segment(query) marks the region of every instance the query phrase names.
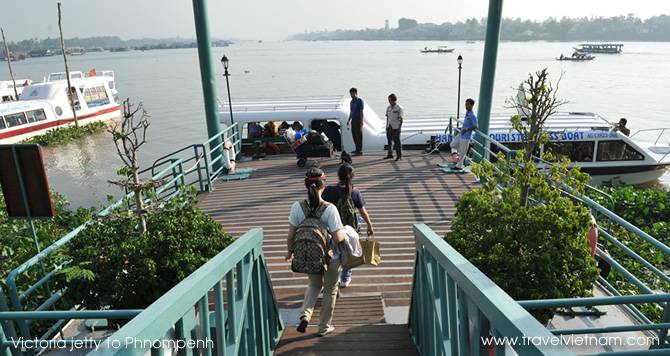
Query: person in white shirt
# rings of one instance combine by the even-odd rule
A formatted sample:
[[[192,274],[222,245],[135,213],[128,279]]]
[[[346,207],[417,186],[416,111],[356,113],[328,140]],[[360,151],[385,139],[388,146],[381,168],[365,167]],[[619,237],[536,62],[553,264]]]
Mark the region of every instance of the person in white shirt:
[[[386,131],[388,150],[388,154],[384,159],[393,159],[393,147],[396,152],[396,162],[402,158],[402,150],[400,137],[401,133],[401,129],[404,119],[404,110],[397,102],[397,96],[393,93],[388,96],[389,105],[386,110]]]
[[[323,288],[323,298],[318,335],[323,336],[330,333],[335,329],[332,325],[332,321],[338,290],[338,284],[341,271],[341,263],[337,245],[343,242],[346,238],[339,212],[334,205],[323,200],[321,196],[326,187],[326,175],[319,168],[311,168],[306,174],[305,183],[308,193],[307,206],[313,212],[323,209],[319,219],[326,226],[330,236],[329,243],[331,250],[331,259],[325,272],[321,274],[308,274],[309,282],[304,298],[300,320],[297,331],[304,333],[312,315],[319,294]],[[297,227],[307,218],[299,200],[293,204],[291,210],[289,218],[289,228],[287,241],[288,253],[285,260],[290,263],[293,258],[293,242]],[[325,209],[321,206],[325,204]]]

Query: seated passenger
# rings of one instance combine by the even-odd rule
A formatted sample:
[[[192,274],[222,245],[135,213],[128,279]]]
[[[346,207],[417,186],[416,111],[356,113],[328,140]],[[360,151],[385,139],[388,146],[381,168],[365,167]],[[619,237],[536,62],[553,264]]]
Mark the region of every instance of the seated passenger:
[[[303,129],[303,125],[298,121],[294,121],[291,126],[292,129],[297,132]]]
[[[261,126],[256,122],[252,122],[248,124],[248,135],[247,133],[248,138],[252,139],[253,138],[257,138],[262,137],[262,132],[263,130]]]
[[[268,121],[270,122],[266,123],[263,129],[263,137],[275,137],[279,136],[277,128],[274,122],[272,121]]]
[[[279,134],[282,136],[284,136],[286,131],[290,128],[290,125],[285,121],[284,121],[280,124],[279,129]]]

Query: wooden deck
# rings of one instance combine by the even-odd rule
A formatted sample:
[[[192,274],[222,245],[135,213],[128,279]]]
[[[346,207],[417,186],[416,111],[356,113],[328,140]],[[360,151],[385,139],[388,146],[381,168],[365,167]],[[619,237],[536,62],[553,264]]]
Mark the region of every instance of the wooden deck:
[[[405,326],[385,324],[384,310],[406,310],[409,305],[415,253],[412,223],[424,222],[439,234],[447,232],[455,212],[455,203],[460,195],[476,184],[473,176],[468,174],[450,175],[442,173],[436,165],[444,160],[438,155],[426,156],[418,152],[408,152],[401,161],[383,160],[384,153],[378,152],[354,158],[355,186],[363,192],[376,232],[376,239],[381,242],[382,264],[377,267],[361,267],[354,270],[352,284],[340,292],[334,323],[338,328],[337,336],[317,339],[296,335],[292,325],[297,321],[291,319],[278,354],[322,355],[337,354],[344,350],[358,350],[363,354],[380,353],[392,355],[414,355],[413,346],[407,350],[404,343],[411,342]],[[237,237],[252,227],[262,227],[265,233],[264,252],[277,298],[282,309],[299,308],[307,281],[305,275],[292,273],[285,260],[289,208],[293,202],[306,196],[303,180],[306,168],[298,168],[294,156],[283,155],[264,160],[243,162],[240,167],[257,169],[248,180],[217,182],[213,192],[201,195],[199,204],[203,210],[222,224],[225,230]],[[320,168],[327,174],[329,185],[337,182],[338,159],[321,160]],[[389,344],[391,348],[382,350],[377,346],[373,349],[359,347],[358,338],[349,334],[359,334],[373,345]],[[356,297],[371,297],[381,302],[382,309],[374,307],[371,302],[346,303]],[[362,313],[360,304],[369,305],[370,313]],[[317,350],[339,350],[330,353]],[[389,337],[399,342],[389,342]],[[399,339],[397,333],[404,335]]]

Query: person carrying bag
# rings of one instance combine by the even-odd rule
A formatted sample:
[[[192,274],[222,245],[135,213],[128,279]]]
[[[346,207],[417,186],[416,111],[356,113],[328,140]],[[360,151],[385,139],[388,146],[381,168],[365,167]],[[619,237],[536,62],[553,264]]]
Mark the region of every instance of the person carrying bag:
[[[292,206],[289,218],[289,228],[287,240],[288,253],[286,259],[294,272],[307,274],[309,279],[308,286],[304,297],[300,321],[297,327],[298,332],[304,333],[310,321],[319,293],[323,290],[323,300],[319,325],[318,336],[324,336],[330,333],[335,329],[332,325],[332,319],[338,291],[338,282],[341,270],[339,251],[339,246],[346,238],[337,208],[333,205],[323,200],[321,196],[326,186],[326,176],[319,168],[312,168],[306,174],[305,183],[308,193],[308,200],[295,202]]]

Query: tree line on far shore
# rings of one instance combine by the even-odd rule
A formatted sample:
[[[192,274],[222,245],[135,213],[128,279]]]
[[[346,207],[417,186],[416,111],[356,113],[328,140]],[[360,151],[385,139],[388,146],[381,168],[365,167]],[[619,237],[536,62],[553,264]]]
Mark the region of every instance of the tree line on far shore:
[[[65,39],[65,44],[68,49],[77,48],[81,48],[87,51],[95,51],[110,50],[114,51],[131,49],[138,50],[168,49],[183,48],[196,48],[196,43],[195,39],[178,38],[166,38],[158,39],[148,38],[124,40],[117,36],[99,36],[95,37],[87,37],[83,38],[77,37]],[[27,57],[39,57],[51,55],[60,54],[60,43],[57,37],[53,38],[49,37],[45,39],[34,38],[17,41],[8,41],[9,52],[15,57],[12,59],[21,59]],[[231,41],[220,39],[214,39],[211,46],[218,47],[224,47],[230,45]],[[6,58],[4,48],[0,48],[0,59]]]
[[[512,41],[532,41],[536,40],[557,41],[670,41],[670,16],[666,15],[655,16],[647,19],[642,19],[630,14],[625,16],[605,17],[590,17],[574,18],[564,17],[560,19],[551,17],[542,21],[523,20],[519,18],[509,18],[503,19],[501,27],[501,39]],[[481,40],[485,39],[486,17],[479,20],[475,18],[457,22],[446,22],[441,24],[427,23],[418,23],[415,19],[401,18],[396,28],[379,28],[375,29],[323,31],[292,35],[290,39],[297,40],[454,40]]]

